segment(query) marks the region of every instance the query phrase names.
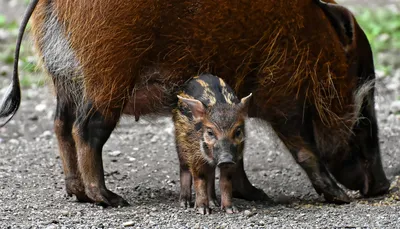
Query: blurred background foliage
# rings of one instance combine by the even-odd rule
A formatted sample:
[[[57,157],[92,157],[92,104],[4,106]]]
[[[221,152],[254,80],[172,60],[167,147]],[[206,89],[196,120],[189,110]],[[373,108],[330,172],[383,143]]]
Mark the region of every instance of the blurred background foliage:
[[[0,0],[0,77],[5,77],[10,78],[12,71],[12,66],[14,59],[14,55],[16,39],[18,32],[20,20],[22,19],[24,10],[29,1],[24,0],[14,1],[10,1]],[[21,52],[19,61],[20,81],[22,87],[43,86],[45,77],[38,72],[37,63],[37,57],[34,53],[33,45],[26,36],[21,46]],[[4,87],[8,82],[3,82],[1,86]],[[9,11],[14,11],[13,7],[17,13]],[[28,24],[28,30],[31,28]],[[19,8],[16,8],[18,4]]]
[[[400,19],[399,8],[381,7],[383,8],[369,9],[356,8],[355,13],[356,17],[361,27],[366,34],[370,42],[375,58],[376,69],[384,71],[385,75],[391,75],[394,69],[400,69]]]
[[[393,71],[400,68],[400,17],[399,13],[400,7],[400,0],[380,0],[376,1],[372,0],[367,1],[359,0],[338,0],[339,3],[349,7],[355,15],[360,25],[365,32],[371,44],[374,54],[376,69],[379,74],[385,76],[389,76],[393,75]],[[15,42],[18,30],[20,20],[22,19],[24,10],[30,0],[0,0],[0,77],[9,77],[11,74],[11,69],[15,47]],[[27,87],[34,85],[39,86],[43,84],[43,77],[37,75],[37,58],[33,53],[32,43],[25,39],[21,47],[22,52],[20,61],[21,81],[22,86]],[[376,3],[372,7],[367,4],[372,2]],[[16,8],[14,13],[8,12],[14,8]]]

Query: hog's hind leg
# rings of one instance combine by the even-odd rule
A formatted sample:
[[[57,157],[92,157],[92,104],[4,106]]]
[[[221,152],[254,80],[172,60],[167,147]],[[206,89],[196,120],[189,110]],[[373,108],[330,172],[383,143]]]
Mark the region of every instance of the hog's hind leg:
[[[271,202],[272,204],[272,200],[266,195],[264,191],[253,186],[250,182],[248,178],[244,169],[244,162],[242,158],[240,161],[238,161],[236,169],[234,173],[232,181],[233,197],[252,201],[264,201]]]
[[[57,137],[60,156],[62,160],[63,167],[65,178],[66,191],[69,196],[75,195],[78,201],[85,202],[91,202],[90,198],[86,197],[85,190],[78,168],[77,157],[77,153],[76,149],[75,142],[72,135],[72,127],[76,117],[75,112],[76,111],[74,103],[69,100],[66,95],[61,93],[59,88],[57,92],[57,105],[55,114],[54,125],[55,132]]]
[[[104,176],[104,172],[102,160],[102,149],[118,122],[120,113],[117,111],[112,113],[112,118],[105,118],[101,112],[95,110],[90,103],[86,103],[78,111],[77,119],[73,127],[73,136],[76,143],[79,169],[85,188],[86,195],[95,203],[106,206],[125,206],[130,205],[123,198],[107,189],[105,183]]]
[[[57,102],[54,123],[54,128],[57,138],[59,151],[63,166],[67,194],[71,196],[75,195],[79,201],[86,202],[91,202],[91,199],[87,197],[82,179],[78,167],[77,151],[75,142],[73,138],[72,131],[73,124],[76,119],[76,114],[77,98],[82,98],[81,82],[73,79],[82,73],[77,67],[78,62],[72,50],[68,41],[64,35],[63,28],[51,7],[52,4],[42,2],[37,7],[37,14],[33,14],[33,19],[37,22],[33,24],[33,29],[36,46],[41,56],[43,67],[52,79],[57,97]],[[46,19],[42,22],[41,16],[42,16]],[[44,14],[39,13],[41,10]]]

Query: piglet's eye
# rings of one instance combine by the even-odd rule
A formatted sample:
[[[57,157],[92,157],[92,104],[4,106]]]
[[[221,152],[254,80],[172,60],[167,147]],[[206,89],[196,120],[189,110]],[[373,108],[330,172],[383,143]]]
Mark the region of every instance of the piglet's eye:
[[[239,126],[239,128],[237,128],[235,133],[235,137],[239,138],[242,134],[242,130]]]
[[[212,129],[208,128],[207,130],[207,134],[211,137],[214,137],[214,133],[213,133]]]

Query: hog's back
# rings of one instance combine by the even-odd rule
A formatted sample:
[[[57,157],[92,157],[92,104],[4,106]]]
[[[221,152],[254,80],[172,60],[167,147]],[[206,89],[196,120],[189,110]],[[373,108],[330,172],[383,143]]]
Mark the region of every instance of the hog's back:
[[[133,87],[148,83],[147,73],[156,71],[161,73],[155,82],[161,82],[166,88],[181,84],[189,78],[201,72],[209,72],[223,78],[241,97],[251,92],[255,93],[255,107],[262,115],[269,112],[269,120],[278,119],[287,115],[298,115],[297,104],[312,103],[320,113],[321,118],[329,122],[349,111],[348,105],[355,87],[354,79],[345,78],[347,71],[346,56],[334,30],[325,15],[312,0],[295,0],[291,1],[263,0],[244,1],[224,0],[216,0],[190,1],[186,0],[162,1],[122,1],[54,0],[40,2],[33,18],[35,39],[39,50],[45,58],[45,65],[51,66],[55,56],[64,56],[63,50],[51,50],[44,45],[49,39],[46,30],[57,28],[68,50],[72,57],[55,65],[71,60],[77,63],[69,65],[80,78],[85,97],[96,105],[106,104],[112,106],[132,95]],[[56,18],[50,22],[49,18]]]

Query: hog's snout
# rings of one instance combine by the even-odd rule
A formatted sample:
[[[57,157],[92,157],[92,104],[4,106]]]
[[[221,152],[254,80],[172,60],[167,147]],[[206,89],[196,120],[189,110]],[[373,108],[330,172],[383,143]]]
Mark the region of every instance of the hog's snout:
[[[386,177],[380,177],[377,179],[378,178],[367,180],[366,181],[367,185],[364,186],[363,189],[360,190],[363,196],[364,195],[366,197],[371,197],[375,196],[382,195],[388,192],[390,187],[390,184],[389,179],[388,181]]]

